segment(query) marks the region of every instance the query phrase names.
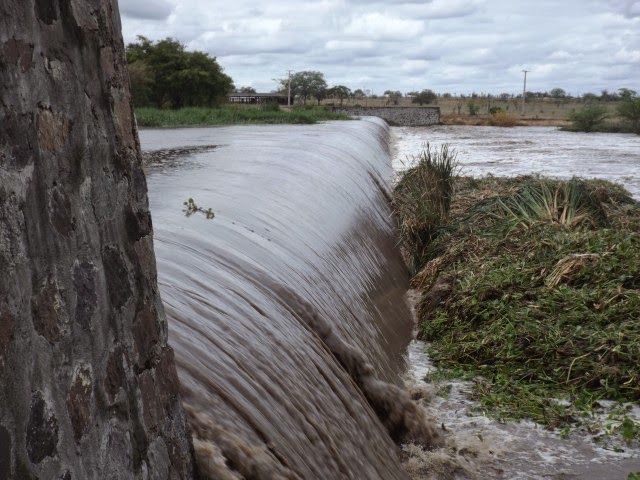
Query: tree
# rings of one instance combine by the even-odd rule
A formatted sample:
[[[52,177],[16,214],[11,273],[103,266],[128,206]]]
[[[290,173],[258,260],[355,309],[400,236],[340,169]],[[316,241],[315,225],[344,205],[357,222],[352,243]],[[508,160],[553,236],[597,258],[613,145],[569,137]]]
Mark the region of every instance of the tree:
[[[437,100],[437,95],[433,91],[429,89],[425,89],[412,98],[412,103],[417,103],[420,105],[433,103]]]
[[[238,91],[240,93],[249,94],[253,94],[257,93],[254,87],[246,86],[245,87],[241,87]]]
[[[178,108],[184,106],[211,106],[221,101],[233,88],[233,80],[225,74],[216,59],[203,52],[198,51],[188,52],[182,44],[170,37],[155,43],[140,35],[137,42],[128,45],[126,50],[128,63],[134,72],[146,72],[147,76],[133,75],[131,79],[134,105],[139,106],[153,104],[159,107],[169,106]],[[153,80],[148,80],[149,75]]]
[[[384,96],[388,98],[388,99],[387,103],[391,102],[395,105],[398,105],[399,101],[402,97],[402,93],[399,91],[395,91],[387,90],[384,92]]]
[[[479,112],[481,107],[477,104],[473,98],[472,98],[467,101],[467,105],[468,111],[470,116],[476,116]]]
[[[365,98],[367,96],[365,92],[361,89],[355,89],[357,90],[353,91],[353,97],[357,99]]]
[[[618,114],[625,119],[631,126],[632,131],[640,135],[640,97],[635,96],[635,92],[629,91],[634,93],[626,95],[618,106]]]
[[[616,92],[610,93],[607,89],[603,89],[601,92],[600,99],[602,101],[615,101],[619,99],[619,97],[617,93]]]
[[[151,67],[143,60],[139,60],[130,64],[128,69],[131,89],[132,98],[136,99],[136,104],[140,106],[150,105],[152,102],[152,94],[154,82],[154,76]]]
[[[604,122],[607,116],[607,110],[605,107],[597,105],[587,105],[581,109],[571,113],[568,118],[572,123],[575,130],[586,132],[591,132]]]
[[[626,88],[620,88],[619,91],[619,97],[624,100],[632,98],[637,96],[637,91]]]
[[[112,0],[85,0],[81,2],[49,2],[37,0],[0,0],[0,267],[0,479],[155,478],[194,478],[190,435],[187,431],[173,354],[167,343],[167,326],[158,289],[146,185],[131,102],[117,2]]]
[[[307,99],[314,97],[319,101],[326,96],[327,84],[322,73],[317,71],[303,71],[294,73],[291,77],[291,94],[297,96],[302,99],[303,104],[306,104]]]
[[[334,98],[338,98],[340,102],[341,107],[344,99],[350,97],[352,93],[348,87],[342,85],[338,85],[330,88],[328,91],[329,96]]]
[[[561,88],[553,88],[549,93],[549,95],[553,98],[558,99],[567,97],[566,96],[566,91]]]

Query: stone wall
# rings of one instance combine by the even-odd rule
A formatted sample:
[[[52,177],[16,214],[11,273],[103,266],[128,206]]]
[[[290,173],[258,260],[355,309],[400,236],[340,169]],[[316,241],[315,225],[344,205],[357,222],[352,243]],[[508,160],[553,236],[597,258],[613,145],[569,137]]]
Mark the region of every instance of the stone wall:
[[[173,352],[167,344],[167,326],[157,286],[151,220],[137,134],[132,111],[117,2],[113,0],[0,0],[0,479],[163,479],[194,478],[192,447],[181,402]]]
[[[440,107],[332,107],[333,111],[347,114],[353,116],[375,116],[384,119],[389,125],[396,126],[423,126],[436,125],[440,123]]]

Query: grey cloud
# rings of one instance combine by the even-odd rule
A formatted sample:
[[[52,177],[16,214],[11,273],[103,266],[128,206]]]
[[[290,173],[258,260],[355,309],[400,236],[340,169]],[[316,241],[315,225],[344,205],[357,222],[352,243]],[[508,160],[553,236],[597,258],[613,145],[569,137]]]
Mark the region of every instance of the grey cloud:
[[[615,11],[623,15],[628,18],[635,18],[640,17],[640,0],[609,0]]]
[[[175,6],[167,0],[146,0],[143,2],[136,0],[120,0],[119,5],[121,15],[137,19],[152,20],[164,20],[168,18],[174,10]]]
[[[602,88],[614,90],[623,86],[640,91],[636,74],[640,48],[639,0],[517,0],[430,0],[426,1],[378,0],[310,0],[301,3],[290,0],[235,1],[232,8],[221,0],[198,1],[194,0],[155,0],[138,4],[132,0],[120,0],[125,39],[134,39],[138,33],[154,40],[171,36],[186,44],[188,48],[206,51],[216,58],[238,85],[251,85],[268,91],[276,86],[271,79],[282,77],[287,70],[321,70],[329,84],[341,83],[352,88],[367,88],[378,94],[387,89],[406,91],[427,88],[442,92],[462,93],[474,91],[519,93],[522,83],[522,69],[531,70],[529,81],[536,92],[558,87],[577,93]]]

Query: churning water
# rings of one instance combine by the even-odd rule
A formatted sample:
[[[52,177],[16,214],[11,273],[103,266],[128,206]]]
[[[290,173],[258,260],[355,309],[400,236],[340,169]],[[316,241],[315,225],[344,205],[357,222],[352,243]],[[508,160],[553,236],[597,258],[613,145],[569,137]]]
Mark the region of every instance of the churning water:
[[[420,153],[427,142],[438,149],[444,143],[456,150],[463,174],[474,176],[488,175],[507,176],[535,173],[560,178],[603,178],[623,185],[636,199],[640,199],[640,136],[624,134],[587,134],[563,132],[553,127],[517,127],[513,128],[454,126],[438,126],[426,128],[392,127],[394,141],[394,167],[398,172],[410,166],[412,158]],[[459,455],[454,460],[454,466],[465,467],[463,477],[483,479],[494,478],[516,480],[534,480],[546,478],[592,480],[626,479],[628,473],[640,471],[640,449],[637,444],[620,444],[596,443],[588,432],[578,431],[566,438],[528,422],[497,422],[481,415],[469,413],[472,403],[467,397],[473,386],[471,382],[453,381],[440,386],[445,393],[435,396],[428,408],[450,432],[449,443],[454,444]],[[414,341],[409,348],[409,382],[424,386],[424,376],[436,369],[424,352],[425,344]],[[606,426],[620,423],[607,417],[607,407],[594,421]],[[640,406],[634,405],[626,415],[640,423]]]
[[[334,122],[311,126],[263,126],[154,130],[139,132],[144,150],[191,148],[152,163],[147,170],[160,289],[168,320],[170,342],[175,350],[179,376],[201,467],[211,478],[406,479],[391,436],[408,425],[414,436],[428,443],[431,434],[397,385],[405,368],[403,355],[411,337],[412,321],[404,296],[408,279],[398,251],[389,202],[393,172],[389,150],[389,130],[380,120],[370,119],[356,122]],[[549,128],[434,127],[429,129],[393,127],[394,167],[402,170],[427,140],[433,145],[448,143],[457,149],[464,173],[506,175],[537,172],[563,177],[602,177],[620,182],[639,196],[639,137],[568,134]],[[476,458],[462,470],[428,478],[569,478],[617,478],[637,457],[599,454],[578,439],[568,443],[528,425],[497,425],[482,417],[466,416],[465,384],[455,385],[446,399],[436,397],[430,408],[451,433],[458,457]],[[419,344],[413,343],[408,354],[412,381],[420,383],[427,369],[433,368]],[[183,203],[190,198],[202,210],[185,216]],[[210,208],[216,213],[211,220],[202,212]]]
[[[150,203],[153,216],[159,285],[168,320],[170,342],[175,350],[178,371],[200,463],[212,478],[237,478],[231,469],[247,478],[390,479],[405,478],[391,434],[420,419],[408,397],[399,387],[404,366],[404,352],[411,337],[412,319],[403,296],[409,280],[398,250],[388,195],[393,174],[388,146],[388,129],[382,121],[328,123],[314,126],[266,126],[140,131],[141,142],[145,150],[216,144],[170,161],[158,161],[147,168]],[[211,220],[201,211],[186,217],[182,204],[190,198],[197,207],[216,212]],[[429,430],[414,426],[415,435],[430,435]]]
[[[508,128],[484,126],[436,126],[427,128],[393,127],[392,131],[395,138],[394,169],[401,170],[411,165],[411,157],[418,154],[427,141],[433,147],[439,148],[443,144],[448,144],[457,151],[463,175],[478,176],[489,174],[507,176],[536,173],[559,178],[568,178],[575,176],[587,179],[596,178],[611,180],[624,185],[635,198],[640,199],[640,136],[631,134],[583,133],[565,132],[553,127],[518,127]]]

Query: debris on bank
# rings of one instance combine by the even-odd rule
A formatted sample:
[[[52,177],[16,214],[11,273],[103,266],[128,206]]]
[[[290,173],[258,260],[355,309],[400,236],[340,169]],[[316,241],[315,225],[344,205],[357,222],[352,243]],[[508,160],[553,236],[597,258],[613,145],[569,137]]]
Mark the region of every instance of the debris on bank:
[[[455,378],[467,381],[468,413],[503,420],[525,420],[566,437],[579,432],[612,452],[628,450],[640,452],[640,250],[640,205],[621,186],[600,180],[557,180],[536,176],[471,178],[437,174],[438,152],[430,152],[430,162],[419,162],[398,180],[394,201],[401,226],[405,255],[413,271],[413,287],[419,291],[418,310],[419,338],[428,343],[427,351],[437,369],[430,373],[430,382]],[[447,201],[433,200],[433,192],[450,192]]]

